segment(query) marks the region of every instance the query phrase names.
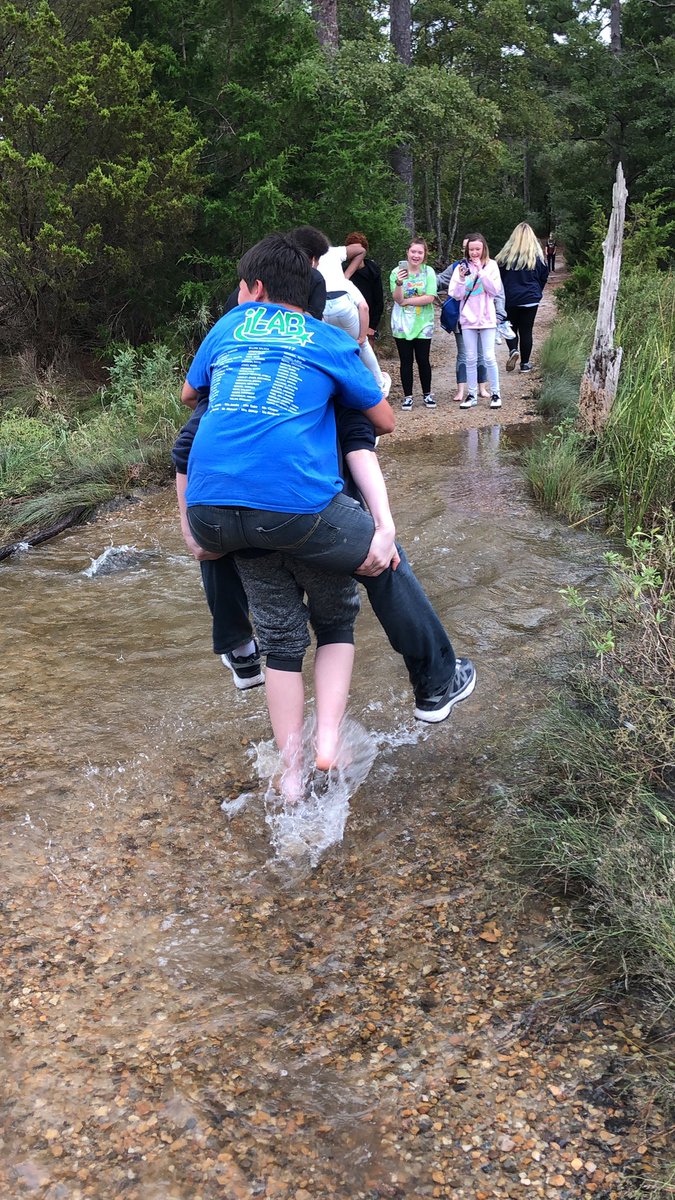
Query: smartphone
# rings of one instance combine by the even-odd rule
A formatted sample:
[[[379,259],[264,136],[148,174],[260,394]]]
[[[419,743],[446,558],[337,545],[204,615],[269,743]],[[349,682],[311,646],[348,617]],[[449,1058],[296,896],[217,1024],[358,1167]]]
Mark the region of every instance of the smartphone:
[[[398,272],[405,271],[407,275],[409,270],[408,263],[407,259],[405,260],[400,260],[397,268]]]

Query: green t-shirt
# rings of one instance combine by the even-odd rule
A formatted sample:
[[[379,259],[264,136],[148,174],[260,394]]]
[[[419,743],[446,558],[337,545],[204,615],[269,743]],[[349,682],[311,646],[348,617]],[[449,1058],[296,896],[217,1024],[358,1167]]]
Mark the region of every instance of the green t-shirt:
[[[392,336],[409,340],[420,338],[432,338],[434,330],[434,316],[435,306],[431,304],[417,306],[409,305],[403,306],[394,302],[391,317]],[[415,295],[437,295],[437,280],[435,271],[425,263],[416,274],[409,274],[402,286],[404,299]],[[398,273],[398,265],[390,273],[390,287],[393,294]]]

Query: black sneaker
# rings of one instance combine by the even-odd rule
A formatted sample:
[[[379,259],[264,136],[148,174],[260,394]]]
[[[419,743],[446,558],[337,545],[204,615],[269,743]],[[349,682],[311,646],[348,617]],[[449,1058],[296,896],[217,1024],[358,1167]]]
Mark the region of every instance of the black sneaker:
[[[412,409],[413,405],[413,396],[406,396],[401,404],[401,409],[407,411]]]
[[[469,658],[457,658],[454,677],[444,691],[435,696],[417,699],[414,714],[417,719],[430,723],[437,723],[446,719],[454,705],[468,698],[474,690],[476,682],[476,668]]]
[[[424,396],[424,403],[426,407],[431,408],[436,408],[436,403],[433,394],[429,393]]]
[[[236,688],[240,690],[245,690],[264,684],[264,675],[261,668],[260,655],[257,644],[254,652],[247,656],[237,656],[230,652],[221,654],[222,663],[231,670]]]

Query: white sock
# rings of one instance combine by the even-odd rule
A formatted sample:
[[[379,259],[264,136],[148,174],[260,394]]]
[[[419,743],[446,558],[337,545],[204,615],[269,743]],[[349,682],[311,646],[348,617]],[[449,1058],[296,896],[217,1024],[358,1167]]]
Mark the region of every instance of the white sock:
[[[247,642],[242,644],[231,651],[232,654],[239,658],[247,657],[251,655],[255,652],[256,648],[255,642],[252,639]]]

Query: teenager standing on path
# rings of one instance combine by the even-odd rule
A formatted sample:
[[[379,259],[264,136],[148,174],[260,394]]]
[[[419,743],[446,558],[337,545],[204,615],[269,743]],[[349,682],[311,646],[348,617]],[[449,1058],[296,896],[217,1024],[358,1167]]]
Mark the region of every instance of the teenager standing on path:
[[[413,408],[413,360],[416,360],[425,407],[435,408],[436,404],[431,391],[432,373],[429,356],[434,327],[434,303],[437,292],[436,272],[426,263],[427,247],[424,239],[415,237],[409,245],[406,259],[390,272],[391,293],[394,301],[391,317],[391,327],[400,360],[400,376],[404,397],[401,406],[404,411]]]
[[[533,327],[537,311],[549,273],[539,241],[529,224],[523,222],[516,226],[509,238],[496,257],[504,287],[507,316],[515,333],[515,337],[507,340],[509,355],[506,366],[507,371],[513,371],[520,355],[520,372],[528,372],[533,368],[530,361],[533,339]]]
[[[499,373],[495,353],[495,342],[497,322],[495,299],[501,289],[499,269],[495,261],[490,259],[488,245],[482,234],[477,232],[469,235],[467,242],[467,257],[458,264],[453,273],[449,288],[449,294],[459,301],[461,306],[460,321],[466,356],[468,394],[458,407],[465,409],[477,406],[477,371],[479,338],[491,387],[490,408],[501,408]]]
[[[554,234],[551,231],[546,243],[546,252],[547,264],[550,272],[554,273],[557,249],[557,242]]]

